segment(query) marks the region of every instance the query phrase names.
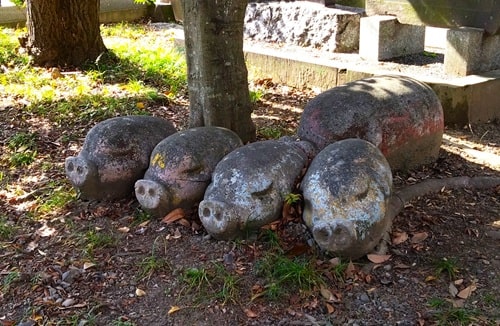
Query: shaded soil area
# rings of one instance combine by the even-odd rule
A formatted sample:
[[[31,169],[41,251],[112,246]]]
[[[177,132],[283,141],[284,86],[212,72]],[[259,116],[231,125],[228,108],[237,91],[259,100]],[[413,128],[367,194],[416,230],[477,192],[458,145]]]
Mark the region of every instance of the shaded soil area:
[[[63,124],[50,124],[13,106],[0,107],[0,144],[6,154],[9,137],[20,132],[37,132],[38,158],[33,164],[19,168],[3,169],[0,194],[0,213],[5,227],[0,229],[0,325],[337,325],[498,325],[500,321],[500,188],[483,190],[442,190],[411,201],[394,221],[388,257],[364,258],[354,262],[343,262],[318,250],[300,219],[300,203],[281,220],[242,240],[225,242],[211,239],[200,225],[195,209],[172,223],[147,218],[134,199],[106,203],[74,199],[62,209],[49,210],[40,218],[34,218],[51,198],[40,195],[55,180],[67,185],[63,164],[65,157],[77,154],[90,127],[84,124],[69,130]],[[439,159],[435,163],[394,176],[396,189],[428,179],[458,176],[500,176],[500,125],[490,124],[447,129]],[[303,106],[315,93],[274,84],[269,80],[254,81],[265,89],[253,112],[260,139],[295,133]],[[186,100],[180,100],[150,109],[152,113],[174,121],[180,129],[185,128],[188,112]],[[304,275],[293,274],[289,279],[275,279],[272,272],[280,267],[281,257],[309,264],[316,273]]]

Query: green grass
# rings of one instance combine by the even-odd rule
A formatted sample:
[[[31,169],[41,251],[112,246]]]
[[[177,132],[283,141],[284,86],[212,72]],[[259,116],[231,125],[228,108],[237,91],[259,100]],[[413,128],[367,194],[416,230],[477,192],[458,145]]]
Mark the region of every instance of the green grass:
[[[428,303],[428,306],[434,309],[433,314],[435,321],[437,325],[469,325],[475,321],[475,317],[478,315],[477,311],[471,309],[454,307],[452,303],[444,299],[440,298],[431,298]]]
[[[156,272],[168,266],[165,260],[156,256],[157,255],[152,255],[147,257],[146,257],[139,263],[140,269],[139,280],[146,279],[144,278],[149,278]]]
[[[250,100],[252,103],[256,103],[261,100],[264,94],[264,91],[261,89],[254,89],[249,91],[250,99]]]
[[[152,219],[152,215],[148,212],[139,207],[139,208],[136,209],[133,216],[134,217],[132,222],[131,225],[132,226],[137,226],[143,223]]]
[[[266,282],[265,289],[265,293],[267,297],[273,300],[279,299],[286,295],[298,292],[310,292],[316,287],[325,284],[321,272],[315,268],[314,261],[300,257],[290,258],[278,253],[268,253],[256,263],[255,268],[256,275],[264,278]]]
[[[186,269],[181,276],[181,280],[185,285],[178,296],[185,294],[194,294],[194,302],[205,302],[215,300],[221,304],[225,304],[228,302],[236,303],[240,293],[239,284],[241,280],[239,276],[227,270],[224,265],[217,262],[213,262],[212,265],[206,268],[191,267]]]
[[[173,39],[161,38],[142,25],[124,24],[116,24],[101,27],[104,40],[111,53],[86,66],[83,71],[64,72],[56,79],[49,69],[28,66],[29,58],[17,52],[18,44],[17,37],[23,32],[20,30],[0,29],[0,65],[9,68],[0,74],[0,93],[9,95],[13,98],[22,100],[25,111],[47,119],[56,124],[67,124],[74,120],[81,122],[95,122],[118,115],[133,114],[147,114],[144,109],[151,102],[163,102],[175,97],[181,91],[186,88],[187,82],[184,53],[174,44]],[[15,157],[16,164],[24,164],[33,157]]]
[[[258,129],[258,131],[257,132],[266,139],[277,139],[281,137],[285,134],[282,128],[278,127],[265,127]]]
[[[51,181],[47,187],[47,189],[44,193],[44,197],[39,199],[40,204],[37,209],[37,213],[44,214],[54,212],[65,207],[69,203],[76,199],[76,193],[74,189],[65,183],[61,184],[55,181]]]
[[[10,152],[10,156],[9,160],[11,165],[14,167],[29,165],[35,161],[37,154],[37,144],[36,146],[37,134],[33,133],[21,132],[23,133],[18,133],[10,137],[7,146]]]
[[[455,279],[459,270],[457,266],[457,262],[456,259],[453,259],[443,258],[433,264],[435,264],[435,271],[437,275],[444,273],[448,276],[450,280],[451,280]]]
[[[0,216],[0,240],[2,241],[6,241],[10,239],[15,232],[16,228],[14,225],[10,224],[5,216]]]
[[[5,275],[2,282],[2,291],[3,293],[7,293],[12,286],[16,281],[20,279],[20,273],[17,271],[12,271]]]
[[[114,236],[103,231],[90,230],[84,234],[82,242],[86,243],[85,244],[85,254],[92,257],[96,249],[100,249],[112,247],[116,244],[117,240]]]

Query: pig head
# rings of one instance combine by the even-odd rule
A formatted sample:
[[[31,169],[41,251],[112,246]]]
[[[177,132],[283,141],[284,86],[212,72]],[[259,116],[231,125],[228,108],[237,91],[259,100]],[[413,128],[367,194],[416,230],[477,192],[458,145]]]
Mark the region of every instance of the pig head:
[[[356,259],[370,252],[378,243],[387,229],[389,221],[386,217],[386,210],[392,187],[392,174],[387,160],[375,146],[363,140],[357,139],[347,139],[329,145],[325,148],[315,157],[301,183],[304,200],[303,218],[320,248],[347,258]]]

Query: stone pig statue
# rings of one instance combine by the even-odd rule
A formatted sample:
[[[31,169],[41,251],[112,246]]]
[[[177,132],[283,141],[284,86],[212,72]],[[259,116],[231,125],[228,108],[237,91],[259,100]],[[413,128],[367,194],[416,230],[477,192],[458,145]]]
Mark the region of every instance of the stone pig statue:
[[[306,142],[298,141],[288,138],[277,140],[270,140],[251,143],[237,149],[229,154],[216,165],[212,182],[208,187],[205,193],[204,199],[199,205],[199,214],[201,222],[209,234],[218,239],[233,239],[241,235],[246,231],[258,228],[279,218],[282,210],[282,206],[286,195],[292,192],[297,180],[301,175],[302,171],[307,165],[312,145]]]
[[[356,259],[372,251],[389,227],[390,222],[386,215],[387,206],[391,195],[392,183],[392,174],[389,164],[378,148],[366,141],[359,139],[346,139],[327,146],[314,158],[301,183],[304,201],[303,219],[320,248],[346,258]]]
[[[87,199],[106,200],[126,198],[133,195],[135,181],[143,176],[148,166],[150,154],[158,142],[177,131],[173,124],[166,120],[156,117],[138,115],[132,116],[115,117],[101,122],[94,126],[87,134],[81,151],[78,156],[66,158],[65,163],[66,174],[71,183],[81,192],[81,197]]]
[[[143,178],[135,183],[135,194],[142,207],[158,216],[162,216],[176,208],[190,208],[202,200],[205,191],[212,178],[212,174],[218,162],[230,152],[243,145],[239,137],[231,130],[219,127],[198,127],[176,133],[166,138],[157,145],[151,154],[150,165]]]
[[[393,170],[404,170],[435,161],[438,157],[444,129],[444,114],[438,97],[428,85],[408,77],[387,75],[363,79],[342,85],[323,92],[307,103],[302,114],[298,132],[299,137],[316,145],[319,150],[336,141],[349,138],[359,138],[369,141],[380,149],[389,162]]]

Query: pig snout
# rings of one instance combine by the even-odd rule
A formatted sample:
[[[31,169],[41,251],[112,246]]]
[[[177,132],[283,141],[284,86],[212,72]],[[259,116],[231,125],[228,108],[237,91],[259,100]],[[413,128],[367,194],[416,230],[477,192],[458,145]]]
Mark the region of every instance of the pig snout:
[[[349,249],[357,240],[356,230],[354,224],[348,220],[340,219],[327,222],[322,221],[315,224],[312,229],[313,237],[320,247],[332,252],[340,252]]]
[[[236,219],[231,219],[228,206],[224,202],[209,200],[204,200],[200,202],[198,210],[201,222],[209,234],[218,239],[231,239],[235,237],[237,232],[238,224]]]
[[[91,178],[95,178],[97,175],[97,169],[93,163],[79,156],[75,157],[70,157],[66,158],[65,163],[65,168],[66,174],[68,178],[75,187],[82,187],[84,184],[89,182]]]
[[[162,211],[158,213],[164,214],[168,212],[171,200],[171,197],[167,189],[162,185],[154,181],[142,179],[135,182],[135,194],[137,199],[142,207],[148,210],[153,211]]]

